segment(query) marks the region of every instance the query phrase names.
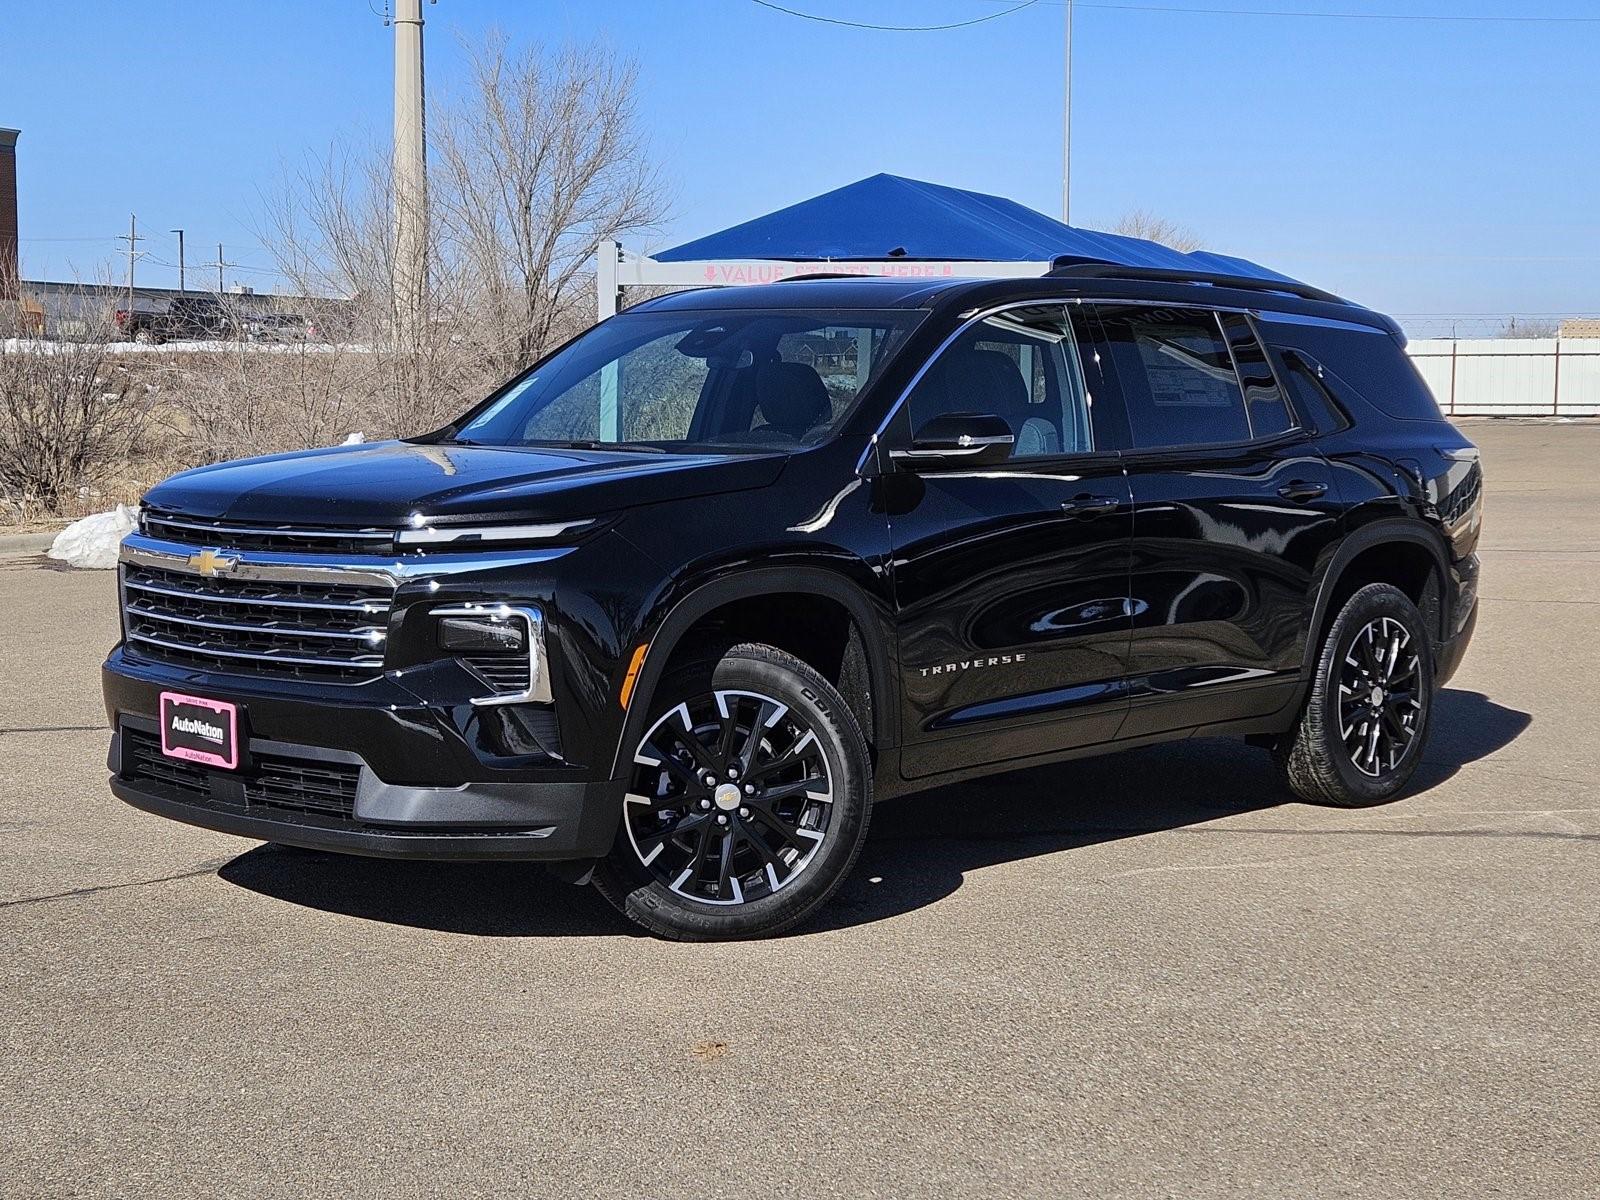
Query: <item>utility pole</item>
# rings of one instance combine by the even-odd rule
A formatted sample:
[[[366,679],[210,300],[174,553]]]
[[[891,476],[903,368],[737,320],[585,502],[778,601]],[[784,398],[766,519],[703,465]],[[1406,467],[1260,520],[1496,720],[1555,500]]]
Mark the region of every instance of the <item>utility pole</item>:
[[[1071,144],[1072,120],[1074,0],[1065,0],[1065,46],[1063,145],[1063,178],[1062,217],[1063,223],[1071,224]]]
[[[425,135],[424,64],[422,0],[395,0],[395,45],[393,167],[396,236],[393,287],[397,339],[402,346],[412,347],[425,310],[427,271],[428,216]]]
[[[224,258],[224,246],[220,241],[217,245],[217,256],[215,262],[201,265],[208,267],[215,267],[217,271],[217,295],[221,296],[224,292],[224,267],[239,265],[226,262]]]
[[[127,302],[126,311],[131,314],[134,309],[134,267],[137,256],[136,247],[138,241],[144,240],[142,236],[137,234],[136,224],[137,220],[136,215],[130,214],[130,230],[128,235],[118,235],[118,240],[126,240],[128,244],[127,293]]]
[[[184,238],[185,232],[182,228],[169,231],[176,234],[178,239],[178,251],[179,289],[180,295],[185,293],[185,267]],[[219,252],[219,260],[221,256]]]

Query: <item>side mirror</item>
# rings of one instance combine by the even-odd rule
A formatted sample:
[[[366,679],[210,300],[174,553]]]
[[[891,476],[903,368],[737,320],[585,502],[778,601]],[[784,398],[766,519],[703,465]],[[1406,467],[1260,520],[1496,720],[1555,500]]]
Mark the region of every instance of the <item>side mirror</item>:
[[[1009,459],[1015,444],[1015,437],[1007,421],[995,414],[951,413],[931,418],[916,431],[910,448],[891,451],[891,459],[910,468],[956,465],[989,465]]]

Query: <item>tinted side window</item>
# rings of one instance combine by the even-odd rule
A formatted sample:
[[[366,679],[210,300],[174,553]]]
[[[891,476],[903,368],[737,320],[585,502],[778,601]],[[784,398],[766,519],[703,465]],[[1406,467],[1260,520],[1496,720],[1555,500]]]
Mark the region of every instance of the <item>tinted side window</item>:
[[[1294,428],[1295,422],[1265,354],[1248,319],[1241,314],[1227,313],[1220,316],[1243,388],[1252,436],[1257,439],[1274,438]]]
[[[1291,350],[1278,355],[1285,381],[1298,411],[1306,417],[1317,432],[1325,434],[1339,431],[1349,427],[1350,421],[1330,391],[1321,366],[1302,351]]]
[[[1393,417],[1410,420],[1437,421],[1443,419],[1437,403],[1398,340],[1381,331],[1300,320],[1267,311],[1261,314],[1263,336],[1276,347],[1303,349],[1326,368],[1325,385],[1341,396],[1347,391],[1355,393],[1356,399]]]
[[[1250,429],[1239,379],[1215,312],[1171,307],[1107,307],[1100,309],[1102,368],[1116,385],[1124,400],[1133,448],[1146,449],[1248,441]]]
[[[1095,445],[1088,419],[1081,366],[1071,326],[1061,305],[1037,305],[1002,311],[973,324],[940,354],[914,389],[909,401],[911,428],[917,430],[933,417],[957,412],[995,414],[1009,422],[1016,441],[1012,457],[1032,457],[1091,451]]]

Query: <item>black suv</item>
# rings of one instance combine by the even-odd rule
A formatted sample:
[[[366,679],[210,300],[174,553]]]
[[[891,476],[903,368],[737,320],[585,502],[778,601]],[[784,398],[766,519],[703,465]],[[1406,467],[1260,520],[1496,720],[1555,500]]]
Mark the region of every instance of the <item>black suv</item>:
[[[1352,807],[1395,797],[1422,756],[1435,695],[1462,657],[1475,619],[1481,476],[1477,451],[1437,410],[1390,319],[1302,285],[1079,264],[1030,280],[810,279],[679,294],[643,303],[572,340],[448,427],[424,437],[248,460],[185,472],[153,488],[121,555],[123,638],[104,668],[113,791],[139,808],[209,828],[320,850],[409,858],[548,860],[657,934],[691,940],[770,934],[806,918],[839,886],[860,851],[874,800],[964,778],[1191,735],[1239,734],[1276,755],[1296,796]]]

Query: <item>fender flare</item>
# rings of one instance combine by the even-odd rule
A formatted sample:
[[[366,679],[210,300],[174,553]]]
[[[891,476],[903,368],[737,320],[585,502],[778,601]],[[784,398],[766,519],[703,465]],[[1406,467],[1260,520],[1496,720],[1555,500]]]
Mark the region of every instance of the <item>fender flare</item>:
[[[1303,654],[1302,675],[1295,702],[1298,709],[1310,687],[1321,649],[1322,636],[1331,618],[1328,609],[1335,591],[1346,569],[1358,555],[1377,546],[1399,542],[1406,542],[1422,546],[1430,553],[1441,590],[1448,580],[1448,560],[1442,535],[1435,529],[1421,520],[1404,518],[1389,518],[1371,522],[1350,533],[1339,544],[1319,582]],[[1443,629],[1435,628],[1431,633],[1436,642],[1442,638]]]
[[[643,733],[654,692],[676,647],[697,620],[725,604],[762,595],[811,594],[839,602],[860,633],[873,691],[874,741],[883,750],[897,745],[898,693],[891,655],[881,622],[868,595],[839,571],[817,566],[785,566],[747,569],[699,584],[675,602],[648,640],[648,647],[627,706],[611,773],[613,780],[624,769],[626,749]],[[642,632],[633,642],[645,640]]]

